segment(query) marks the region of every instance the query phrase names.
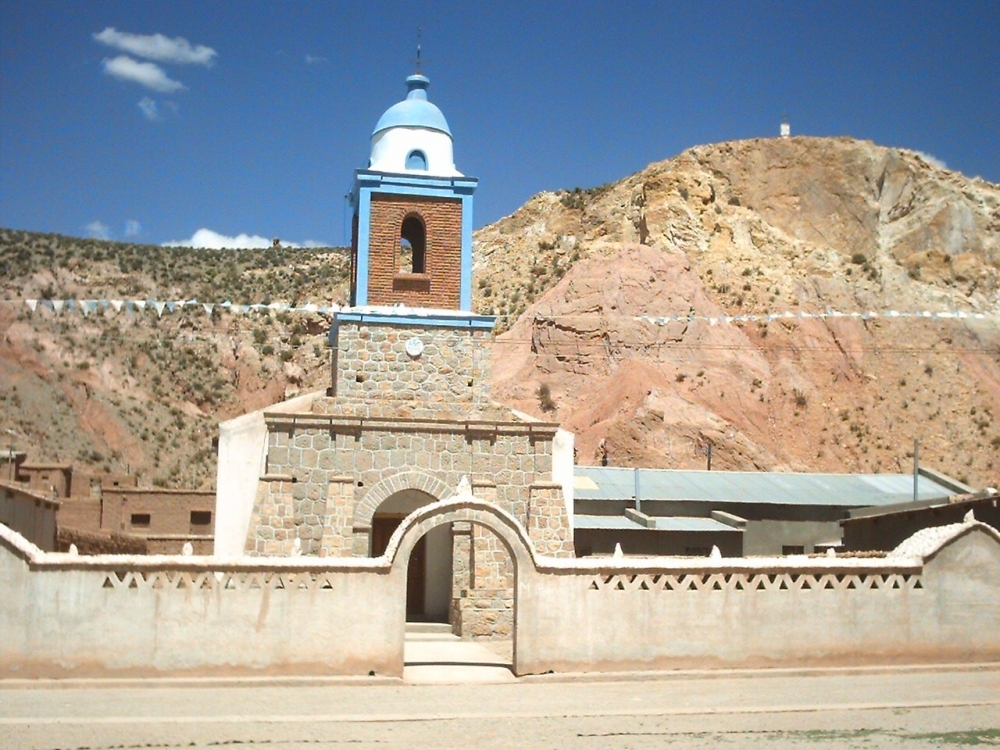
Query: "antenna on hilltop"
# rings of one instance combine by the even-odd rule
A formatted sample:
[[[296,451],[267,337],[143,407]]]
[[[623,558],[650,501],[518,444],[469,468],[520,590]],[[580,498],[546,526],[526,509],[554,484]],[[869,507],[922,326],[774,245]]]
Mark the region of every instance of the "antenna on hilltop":
[[[418,33],[417,50],[415,64],[416,62],[416,73],[421,75],[421,67],[422,63],[421,54],[422,28],[418,27],[417,31]]]
[[[787,113],[783,112],[782,115],[782,119],[780,127],[780,137],[785,138],[790,138],[790,125],[788,121]]]

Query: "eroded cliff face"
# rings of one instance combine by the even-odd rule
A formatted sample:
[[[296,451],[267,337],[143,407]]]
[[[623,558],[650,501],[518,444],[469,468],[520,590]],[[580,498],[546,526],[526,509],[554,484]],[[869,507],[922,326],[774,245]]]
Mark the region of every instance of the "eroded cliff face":
[[[537,195],[518,212],[476,234],[477,310],[499,314],[505,331],[494,344],[494,396],[542,416],[538,387],[547,384],[557,410],[547,412],[576,433],[580,462],[594,461],[598,440],[608,439],[614,464],[683,467],[705,466],[704,446],[712,443],[714,467],[840,471],[910,471],[914,439],[920,439],[922,462],[983,487],[1000,478],[1000,187],[933,166],[917,153],[846,139],[791,138],[747,141],[698,147],[616,183],[593,190]],[[985,313],[984,319],[842,318],[722,322],[723,317],[825,311],[961,311]],[[696,316],[695,320],[653,325],[641,317]]]
[[[699,146],[608,186],[535,196],[516,213],[475,233],[475,309],[499,314],[502,333],[493,344],[495,399],[562,423],[577,434],[580,463],[594,462],[598,441],[607,438],[613,465],[704,467],[704,447],[712,443],[714,467],[840,471],[909,471],[913,438],[920,438],[922,462],[979,486],[1000,485],[1000,187],[938,168],[916,153],[845,139],[790,138]],[[143,484],[211,486],[215,473],[213,439],[219,421],[328,384],[329,361],[323,316],[259,313],[243,316],[188,309],[182,314],[30,314],[23,305],[0,304],[0,428],[14,431],[13,445],[37,460],[70,460],[82,469],[141,472]],[[0,230],[0,286],[4,299],[48,298],[230,299],[237,302],[345,300],[347,252],[331,249],[229,253],[141,247]],[[985,319],[797,319],[719,322],[724,316],[827,310],[981,311]],[[655,325],[640,318],[676,315],[697,318]],[[537,395],[540,385],[548,386],[552,404]]]

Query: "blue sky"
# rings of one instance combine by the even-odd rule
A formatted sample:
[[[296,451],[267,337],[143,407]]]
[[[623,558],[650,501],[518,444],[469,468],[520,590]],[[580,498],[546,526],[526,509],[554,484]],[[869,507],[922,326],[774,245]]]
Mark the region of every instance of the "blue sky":
[[[429,2],[65,2],[5,0],[0,5],[0,227],[153,243],[190,239],[202,228],[229,238],[247,234],[299,243],[346,244],[344,199],[356,168],[366,165],[371,131],[383,111],[405,95],[404,78],[414,70],[416,27],[423,27],[423,70],[431,80],[430,99],[443,109],[453,132],[457,169],[478,179],[475,226],[506,216],[540,190],[602,185],[699,144],[777,134],[782,112],[788,112],[793,134],[850,136],[922,151],[969,175],[1000,183],[1000,2],[711,2]]]

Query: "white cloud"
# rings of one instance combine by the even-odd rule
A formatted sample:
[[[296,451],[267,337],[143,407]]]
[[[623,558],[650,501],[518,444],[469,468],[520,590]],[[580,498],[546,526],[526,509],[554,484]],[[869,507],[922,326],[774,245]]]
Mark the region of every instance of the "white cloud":
[[[328,61],[326,57],[322,56],[317,56],[309,54],[305,54],[304,60],[307,65],[312,65],[324,63]]]
[[[219,249],[223,248],[232,249],[247,249],[266,248],[272,246],[272,240],[258,235],[239,234],[235,236],[227,236],[206,228],[200,228],[187,240],[174,240],[163,243],[166,247],[187,247],[200,249],[205,248]],[[282,243],[287,246],[291,243]]]
[[[98,220],[94,220],[84,227],[88,234],[93,238],[101,240],[109,240],[111,235],[109,227]]]
[[[124,234],[125,238],[138,236],[142,230],[141,224],[139,221],[132,219],[128,219],[125,224]]]
[[[211,65],[218,53],[213,49],[203,45],[192,46],[187,40],[181,37],[171,39],[161,34],[145,35],[117,31],[114,27],[109,27],[99,33],[93,34],[95,40],[115,49],[121,50],[146,59],[169,63]]]
[[[932,166],[941,169],[948,169],[947,164],[942,160],[928,153],[917,151],[915,153],[926,162]]]
[[[125,55],[121,55],[112,59],[103,61],[104,72],[121,80],[134,82],[156,91],[164,93],[171,93],[187,88],[180,82],[169,78],[161,67],[153,63],[137,61]]]
[[[138,103],[137,105],[146,119],[154,121],[159,119],[160,117],[159,109],[156,101],[148,97],[143,97]]]
[[[163,247],[183,247],[199,249],[253,249],[268,248],[272,246],[274,240],[262,236],[243,233],[232,236],[224,235],[208,228],[200,228],[190,238],[181,240],[173,240],[162,243]],[[307,248],[328,247],[331,243],[313,240],[307,240],[301,243],[292,242],[281,238],[281,246],[285,248]]]

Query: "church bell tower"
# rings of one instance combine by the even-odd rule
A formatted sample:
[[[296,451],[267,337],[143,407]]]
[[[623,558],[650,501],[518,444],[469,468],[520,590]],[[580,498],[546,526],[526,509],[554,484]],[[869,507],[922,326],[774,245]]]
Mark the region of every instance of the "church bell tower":
[[[454,167],[452,134],[441,110],[427,99],[429,79],[419,72],[406,78],[407,97],[384,112],[372,134],[368,168],[356,170],[351,197],[353,212],[351,282],[351,307],[398,306],[472,312],[472,230],[473,196],[478,180],[464,176]]]

